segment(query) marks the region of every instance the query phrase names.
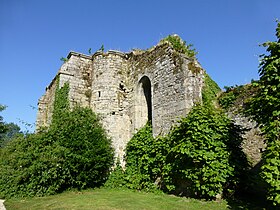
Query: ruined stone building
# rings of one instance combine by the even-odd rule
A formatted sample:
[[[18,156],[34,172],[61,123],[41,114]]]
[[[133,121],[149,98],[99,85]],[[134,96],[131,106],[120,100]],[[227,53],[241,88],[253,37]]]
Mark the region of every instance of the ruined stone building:
[[[154,136],[167,133],[173,124],[179,119],[187,114],[195,103],[201,101],[202,95],[202,89],[204,82],[204,71],[195,58],[188,57],[184,54],[178,52],[167,42],[160,42],[159,44],[146,51],[137,50],[127,53],[116,51],[111,51],[106,52],[98,51],[92,55],[87,55],[71,51],[67,57],[67,61],[63,64],[39,101],[38,105],[37,128],[41,126],[48,126],[51,121],[55,90],[59,81],[58,87],[62,87],[64,83],[68,82],[70,87],[69,98],[71,106],[80,105],[85,107],[89,107],[100,116],[101,121],[108,134],[112,139],[113,146],[116,152],[116,156],[122,158],[127,143],[134,133],[140,128],[149,120],[152,122],[153,132]]]

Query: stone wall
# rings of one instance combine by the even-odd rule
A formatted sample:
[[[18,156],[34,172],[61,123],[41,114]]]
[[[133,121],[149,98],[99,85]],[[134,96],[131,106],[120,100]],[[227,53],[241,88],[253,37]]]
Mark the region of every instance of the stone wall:
[[[203,79],[204,71],[197,61],[177,52],[167,43],[161,43],[156,46],[146,51],[133,51],[129,53],[125,53],[114,51],[103,52],[99,51],[90,56],[74,52],[70,52],[68,56],[68,60],[62,65],[55,78],[47,89],[45,94],[39,101],[39,108],[37,120],[37,128],[41,126],[50,124],[55,91],[57,80],[61,88],[66,81],[70,85],[69,99],[71,107],[78,105],[89,107],[98,114],[105,129],[112,140],[117,155],[122,160],[124,153],[126,144],[135,132],[144,125],[150,119],[152,123],[154,136],[167,133],[173,124],[179,119],[187,114],[196,102],[201,101],[202,95]]]
[[[45,127],[49,125],[51,123],[53,108],[53,104],[55,95],[55,91],[57,86],[58,76],[59,78],[58,74],[52,81],[48,87],[46,87],[45,91],[46,91],[44,95],[39,99],[38,104],[38,109],[36,123],[36,127],[37,131],[40,127]]]
[[[99,52],[93,55],[92,76],[92,90],[91,107],[100,117],[104,127],[112,138],[113,147],[115,148],[116,154],[121,157],[123,156],[126,143],[131,138],[130,121],[130,101],[129,89],[126,84],[127,78],[126,72],[128,67],[126,54],[115,51],[110,51],[106,53]]]
[[[150,50],[135,54],[133,52],[129,59],[131,67],[131,79],[135,89],[137,90],[138,86],[139,82],[143,76],[147,76],[151,80],[152,102],[152,123],[154,136],[161,134],[166,134],[174,123],[180,118],[188,113],[195,102],[200,101],[202,97],[201,93],[203,84],[203,70],[196,73],[194,73],[188,69],[188,63],[194,62],[199,65],[196,61],[188,58],[181,54],[179,54],[175,51],[168,44],[164,43],[159,45],[158,45]],[[138,104],[137,95],[137,91],[136,92],[134,102],[135,109],[133,112],[133,132],[134,132],[146,123],[147,119],[141,120],[141,114],[137,113],[142,111],[137,109]]]
[[[233,120],[235,124],[241,127],[244,131],[242,135],[243,141],[241,146],[243,151],[246,155],[249,162],[250,166],[254,167],[255,166],[261,161],[262,153],[265,150],[266,146],[265,142],[259,127],[258,127],[256,122],[246,117],[242,114],[238,114],[236,109],[234,107],[229,111],[227,112],[228,116]]]

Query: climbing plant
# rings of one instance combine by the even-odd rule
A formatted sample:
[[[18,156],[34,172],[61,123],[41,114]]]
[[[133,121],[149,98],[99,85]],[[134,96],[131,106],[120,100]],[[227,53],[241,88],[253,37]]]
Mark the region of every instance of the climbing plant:
[[[202,101],[205,106],[213,106],[219,93],[221,92],[221,90],[217,83],[213,80],[212,80],[210,76],[205,72],[204,75],[204,85],[202,91]]]
[[[167,151],[168,144],[163,141],[159,138],[153,138],[152,130],[152,126],[148,123],[135,134],[129,142],[126,148],[126,172],[125,170],[127,183],[126,186],[129,188],[141,190],[152,191],[156,190],[159,186],[162,175],[162,171],[164,164],[164,156]],[[158,184],[155,184],[157,180]]]
[[[52,121],[52,125],[54,125],[60,122],[62,122],[61,119],[62,117],[70,111],[70,107],[68,95],[69,95],[69,83],[65,83],[60,89],[59,85],[60,81],[58,77],[56,84],[55,97],[53,108]]]
[[[192,109],[188,116],[182,119],[179,124],[173,128],[170,134],[170,138],[172,143],[171,148],[167,156],[168,180],[166,183],[169,190],[179,194],[183,194],[195,197],[211,199],[223,194],[226,190],[233,189],[238,182],[239,178],[246,166],[246,158],[240,161],[242,156],[238,157],[241,153],[237,154],[234,153],[241,150],[240,145],[241,143],[240,132],[223,113],[210,107],[198,105]]]
[[[260,79],[252,84],[258,89],[258,90],[249,103],[248,112],[259,124],[266,138],[267,148],[263,154],[263,163],[261,176],[268,185],[268,191],[267,198],[272,201],[274,205],[280,206],[280,155],[279,157],[280,151],[280,22],[277,22],[276,35],[278,41],[272,42],[266,42],[261,46],[267,47],[268,55],[262,55],[259,71]]]

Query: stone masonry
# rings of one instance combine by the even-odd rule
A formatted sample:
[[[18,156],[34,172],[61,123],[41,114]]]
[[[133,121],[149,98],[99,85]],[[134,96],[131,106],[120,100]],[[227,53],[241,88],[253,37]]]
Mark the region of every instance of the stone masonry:
[[[175,51],[168,42],[161,42],[147,51],[137,50],[127,53],[112,51],[104,52],[98,51],[92,55],[86,55],[74,52],[70,52],[65,63],[61,67],[41,98],[38,103],[37,128],[50,125],[52,115],[55,89],[59,80],[58,86],[61,87],[68,81],[70,87],[69,100],[71,106],[79,105],[85,107],[90,107],[94,112],[98,114],[104,127],[111,138],[116,156],[122,160],[126,144],[135,132],[144,125],[149,119],[152,123],[154,137],[155,136],[166,134],[174,123],[183,116],[187,114],[195,103],[200,102],[202,98],[202,89],[204,82],[204,71],[196,59],[188,57]]]

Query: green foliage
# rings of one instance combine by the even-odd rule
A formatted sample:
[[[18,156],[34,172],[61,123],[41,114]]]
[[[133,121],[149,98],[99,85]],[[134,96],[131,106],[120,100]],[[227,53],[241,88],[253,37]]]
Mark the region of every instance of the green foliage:
[[[218,93],[222,92],[221,91],[220,87],[218,86],[216,82],[212,80],[210,76],[205,72],[204,75],[204,85],[202,91],[202,96],[203,104],[206,106],[213,106],[213,102],[216,100]]]
[[[4,122],[3,123],[3,118],[4,117],[0,116],[0,134],[1,134],[5,133],[7,129]],[[0,104],[0,112],[4,110],[6,107]]]
[[[102,44],[99,50],[99,51],[104,52],[104,45]]]
[[[126,186],[131,189],[143,190],[150,191],[155,191],[158,187],[155,183],[157,179],[160,179],[162,167],[164,162],[160,157],[161,155],[161,147],[164,147],[164,144],[159,143],[158,140],[153,138],[152,130],[152,126],[148,123],[144,127],[139,130],[132,138],[127,145],[126,150],[126,158],[125,156],[126,164],[126,179],[127,183]]]
[[[116,164],[116,167],[112,170],[110,175],[108,179],[104,185],[105,188],[117,189],[120,188],[126,188],[126,176],[125,172],[121,166],[120,163],[119,159]]]
[[[162,40],[163,41],[167,41],[171,44],[174,49],[180,53],[182,53],[190,57],[195,57],[197,55],[197,51],[194,49],[192,44],[190,44],[186,45],[186,41],[184,41],[177,35],[168,35],[167,37]]]
[[[6,133],[7,129],[7,126],[6,128],[4,121],[3,123],[3,118],[0,114],[0,145],[1,145],[3,141],[3,137],[2,135]],[[0,104],[0,112],[4,110],[6,107]]]
[[[64,57],[61,57],[60,60],[64,62],[64,63],[68,61],[68,59]]]
[[[20,131],[20,127],[17,125],[13,123],[7,123],[6,125],[5,123],[6,131],[7,132],[0,134],[0,139],[2,140],[2,144],[0,141],[0,148],[5,146],[6,144],[17,136],[19,135],[23,135],[24,134]]]
[[[1,196],[6,197],[18,197],[38,195],[51,194],[58,191],[61,186],[64,182],[64,177],[61,175],[68,176],[68,174],[64,174],[65,170],[62,168],[64,161],[63,157],[59,157],[58,154],[61,154],[64,148],[53,145],[51,139],[43,134],[31,134],[24,137],[20,137],[8,144],[5,148],[1,150],[0,163],[0,188]]]
[[[279,22],[276,30],[277,42],[267,42],[262,45],[267,48],[268,55],[263,55],[261,61],[259,70],[260,80],[252,84],[259,89],[257,92],[249,103],[249,107],[248,111],[258,123],[259,123],[267,141],[267,148],[263,156],[262,176],[264,180],[268,185],[268,199],[272,201],[276,205],[280,206],[280,181],[279,177],[280,173],[280,163],[279,158],[280,148],[279,144],[280,140],[280,22]]]
[[[173,192],[201,198],[212,199],[216,196],[222,194],[227,188],[232,187],[238,183],[240,177],[246,169],[246,159],[244,155],[241,151],[240,144],[242,140],[240,136],[240,130],[236,128],[226,116],[221,112],[205,106],[198,105],[194,107],[187,117],[182,119],[179,125],[173,128],[171,132],[170,137],[172,143],[171,150],[167,157],[167,167],[169,178],[166,182],[167,188]]]
[[[226,110],[233,106],[237,107],[239,106],[243,108],[243,106],[246,106],[247,101],[255,94],[256,90],[257,89],[250,84],[246,84],[248,85],[238,85],[227,87],[225,87],[226,90],[219,95],[218,100],[219,103],[222,108]]]
[[[108,187],[125,187],[138,190],[153,191],[163,190],[172,193],[210,199],[214,198],[220,194],[228,195],[233,192],[243,178],[248,166],[246,158],[241,149],[241,129],[232,123],[222,112],[209,107],[198,105],[191,111],[187,117],[182,119],[178,125],[174,127],[169,135],[164,137],[153,138],[151,125],[148,124],[137,132],[129,142],[126,149],[126,167],[125,171],[117,167],[109,179]]]
[[[88,108],[75,107],[69,114],[62,118],[58,126],[51,126],[50,132],[52,132],[54,140],[60,145],[67,148],[65,162],[65,167],[69,170],[71,177],[70,183],[68,187],[81,188],[93,187],[100,186],[106,179],[113,161],[113,150],[111,147],[111,141],[107,137],[104,130],[100,124],[96,115]]]
[[[159,189],[163,187],[163,180],[165,160],[168,150],[168,143],[167,139],[161,137],[154,139],[152,133],[152,126],[148,123],[136,133],[128,143],[126,149],[126,157],[125,155],[126,164],[125,171],[118,165],[114,171],[111,174],[108,180],[105,185],[106,187],[115,188],[127,188],[137,190],[141,190],[153,192],[159,192]]]
[[[25,136],[21,136],[17,139],[11,142],[4,148],[0,150],[0,188],[1,196],[10,197],[39,196],[52,194],[73,188],[82,189],[93,187],[97,187],[103,184],[106,180],[113,162],[113,150],[111,147],[111,141],[107,137],[96,115],[88,108],[75,107],[72,111],[68,111],[68,105],[65,104],[68,94],[66,94],[67,84],[62,88],[56,91],[55,107],[60,109],[54,111],[55,114],[51,125],[47,131],[42,131],[38,133]]]
[[[264,180],[268,185],[268,191],[267,196],[268,200],[272,201],[274,205],[279,206],[280,202],[280,182],[279,178],[280,174],[279,175],[280,167],[280,141],[279,139],[268,143],[267,147],[263,155],[263,159],[264,161],[261,170],[261,175]]]
[[[55,96],[54,105],[52,119],[52,126],[58,124],[63,123],[65,122],[61,121],[61,118],[69,112],[70,106],[68,97],[69,91],[69,83],[65,83],[63,87],[59,88],[59,79],[57,79],[57,85],[55,93]]]

